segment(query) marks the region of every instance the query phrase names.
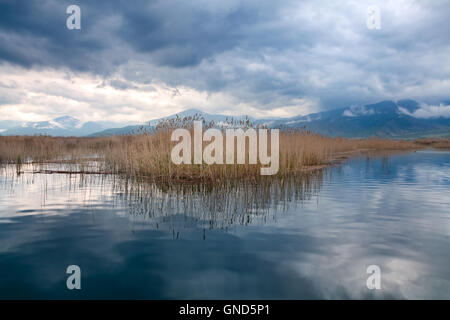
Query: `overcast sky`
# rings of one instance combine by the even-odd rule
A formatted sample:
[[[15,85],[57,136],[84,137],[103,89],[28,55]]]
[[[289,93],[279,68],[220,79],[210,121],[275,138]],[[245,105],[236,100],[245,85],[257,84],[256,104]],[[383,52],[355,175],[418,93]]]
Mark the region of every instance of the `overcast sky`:
[[[390,99],[410,98],[431,104],[450,100],[450,0],[340,1],[194,0],[175,1],[113,0],[0,0],[0,120],[11,119],[37,121],[68,114],[84,120],[143,121],[193,108],[209,112],[230,114],[249,114],[256,117],[275,116],[291,116]],[[69,30],[66,26],[66,8],[73,3],[81,7],[81,30]],[[367,8],[375,4],[380,8],[381,29],[367,29]]]

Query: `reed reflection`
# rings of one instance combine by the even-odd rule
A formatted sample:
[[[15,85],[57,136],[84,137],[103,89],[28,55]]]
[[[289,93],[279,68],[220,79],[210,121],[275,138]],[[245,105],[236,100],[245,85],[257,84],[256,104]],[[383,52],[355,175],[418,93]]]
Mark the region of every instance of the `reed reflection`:
[[[318,193],[329,170],[320,169],[283,178],[269,177],[261,177],[256,180],[214,183],[158,183],[134,180],[116,175],[98,173],[99,164],[91,163],[69,164],[22,164],[19,169],[13,165],[3,166],[1,170],[0,188],[15,197],[16,204],[19,193],[24,195],[23,210],[28,205],[34,208],[58,207],[63,210],[75,207],[83,208],[95,214],[96,209],[104,210],[109,208],[113,211],[128,216],[133,223],[173,233],[174,237],[178,237],[183,228],[193,228],[201,230],[216,229],[227,230],[236,225],[264,224],[270,221],[276,221],[277,214],[282,214],[293,206],[297,206]]]
[[[282,213],[317,194],[322,186],[325,173],[325,168],[313,172],[292,176],[284,179],[270,178],[262,178],[254,182],[244,181],[232,183],[210,184],[149,184],[141,182],[131,182],[127,180],[116,180],[114,186],[116,200],[122,205],[127,207],[130,218],[133,222],[150,224],[159,229],[172,230],[174,236],[178,237],[180,230],[187,227],[193,227],[204,230],[211,229],[228,229],[235,225],[248,225],[262,223],[276,220],[276,215]]]

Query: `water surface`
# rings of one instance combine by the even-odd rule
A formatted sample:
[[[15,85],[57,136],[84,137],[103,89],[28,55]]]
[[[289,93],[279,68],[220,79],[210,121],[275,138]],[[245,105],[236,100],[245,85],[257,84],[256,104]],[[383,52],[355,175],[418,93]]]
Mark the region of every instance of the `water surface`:
[[[385,298],[408,299],[450,298],[450,152],[420,151],[413,153],[372,158],[361,157],[324,171],[298,178],[265,181],[258,184],[241,184],[225,186],[169,186],[131,183],[112,176],[65,174],[31,173],[37,168],[7,166],[0,170],[0,298],[60,298],[64,299],[125,298],[172,299],[345,299]],[[82,274],[82,290],[67,290],[66,285],[66,267],[74,264],[80,266]],[[366,285],[368,265],[378,265],[381,270],[381,290],[369,290]]]

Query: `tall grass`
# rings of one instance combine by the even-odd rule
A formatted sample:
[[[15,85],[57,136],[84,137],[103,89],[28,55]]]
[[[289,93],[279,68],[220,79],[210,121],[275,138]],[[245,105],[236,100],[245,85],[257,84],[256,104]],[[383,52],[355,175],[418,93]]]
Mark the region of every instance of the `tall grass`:
[[[174,129],[181,127],[189,129],[193,137],[192,121],[200,119],[192,118],[174,119],[160,123],[152,133],[145,133],[138,135],[123,137],[117,141],[113,148],[104,153],[104,159],[112,171],[129,176],[150,178],[154,180],[183,181],[194,181],[199,180],[218,181],[240,179],[259,179],[261,165],[245,164],[221,165],[200,165],[186,164],[176,165],[171,162],[170,156],[172,148],[175,143],[170,141],[171,134]],[[417,147],[414,143],[403,141],[384,140],[374,138],[357,140],[353,139],[333,138],[323,136],[301,129],[295,130],[281,130],[280,135],[280,164],[278,175],[284,176],[296,173],[309,168],[326,165],[345,153],[361,150],[398,150],[413,149]],[[245,130],[252,126],[248,121],[230,122],[228,127],[239,127]],[[215,124],[203,122],[204,131]],[[248,160],[248,144],[246,154]]]
[[[171,161],[171,150],[176,143],[170,141],[171,133],[175,128],[182,127],[192,130],[192,122],[195,118],[184,118],[164,122],[158,125],[154,130],[142,132],[134,135],[94,138],[57,138],[44,136],[28,137],[0,137],[0,163],[17,163],[32,162],[36,163],[49,161],[62,162],[77,162],[94,158],[103,164],[102,171],[118,174],[137,179],[148,179],[156,181],[222,181],[238,179],[255,180],[261,178],[260,173],[261,165],[240,164],[226,165],[188,165],[184,164],[176,165]],[[308,169],[327,165],[339,158],[345,157],[356,151],[383,150],[409,150],[421,147],[418,143],[403,141],[398,141],[374,138],[366,139],[354,139],[332,138],[316,134],[305,130],[280,130],[280,163],[278,175],[283,176],[291,175]],[[245,128],[251,126],[247,123],[243,122],[237,124]],[[204,130],[214,125],[205,123]]]
[[[0,136],[0,163],[26,163],[31,162],[36,163],[52,161],[63,162],[74,162],[100,155],[103,150],[111,149],[113,143],[120,138],[111,137],[106,139],[104,138],[71,138],[40,136]]]
[[[450,149],[450,139],[440,138],[423,138],[425,139],[420,139],[416,140],[416,143],[423,146],[428,147],[430,147],[440,149]]]

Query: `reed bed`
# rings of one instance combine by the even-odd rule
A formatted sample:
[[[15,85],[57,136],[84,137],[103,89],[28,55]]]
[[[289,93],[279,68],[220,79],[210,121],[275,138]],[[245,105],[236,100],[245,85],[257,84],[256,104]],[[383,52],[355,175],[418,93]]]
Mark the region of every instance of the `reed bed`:
[[[174,129],[180,127],[189,129],[193,137],[192,121],[196,118],[175,119],[159,124],[152,133],[145,133],[121,138],[113,148],[117,149],[105,152],[104,159],[112,171],[129,177],[144,178],[161,181],[215,181],[213,182],[240,180],[261,180],[260,164],[253,165],[248,162],[248,144],[246,144],[246,164],[226,164],[200,165],[188,164],[174,165],[171,160],[171,150],[176,143],[170,141],[171,134]],[[309,170],[326,166],[340,158],[346,157],[349,153],[365,150],[409,150],[417,148],[416,144],[409,142],[378,139],[354,139],[332,138],[316,134],[303,129],[280,131],[280,155],[278,176],[286,176]],[[238,123],[231,121],[227,127],[238,127],[245,130],[253,126],[247,121],[242,121]],[[214,123],[204,123],[204,130],[214,126]],[[202,144],[204,146],[210,142]]]
[[[256,180],[261,179],[260,171],[261,165],[244,164],[201,165],[187,164],[175,165],[171,160],[171,150],[176,143],[170,140],[173,129],[182,127],[192,131],[192,123],[195,118],[170,120],[160,124],[156,128],[136,133],[132,135],[95,138],[68,138],[40,136],[0,137],[0,163],[17,163],[69,162],[76,163],[94,159],[102,163],[101,172],[121,175],[135,179],[148,179],[154,181],[172,182],[181,181],[209,181]],[[363,139],[356,139],[334,138],[319,135],[303,129],[295,130],[281,130],[279,143],[280,149],[279,170],[277,175],[282,177],[313,169],[322,167],[361,151],[413,150],[427,146],[423,143],[375,138]],[[244,129],[252,126],[248,122],[234,123]],[[204,123],[204,130],[215,125],[212,123]],[[248,160],[248,145],[246,155]]]
[[[424,139],[420,139],[416,140],[416,143],[423,146],[432,148],[441,149],[445,149],[449,150],[450,148],[450,139],[440,138],[428,138]]]
[[[185,181],[207,180],[212,181],[243,179],[257,179],[261,178],[260,172],[261,164],[252,165],[248,164],[223,164],[203,165],[186,164],[176,165],[171,162],[170,154],[173,143],[164,135],[140,135],[124,137],[110,150],[104,153],[104,159],[109,168],[114,172],[137,178],[144,177],[154,180]],[[280,155],[278,176],[284,176],[322,167],[329,165],[336,161],[344,159],[353,153],[361,151],[402,150],[411,150],[419,148],[416,144],[409,142],[394,141],[377,139],[351,140],[339,138],[331,138],[299,131],[280,132]]]
[[[18,164],[34,162],[32,163],[39,163],[51,161],[60,162],[74,162],[82,160],[86,158],[91,158],[95,157],[103,150],[111,149],[112,145],[117,139],[114,137],[106,139],[102,138],[71,138],[40,136],[0,136],[0,163],[11,163]]]

